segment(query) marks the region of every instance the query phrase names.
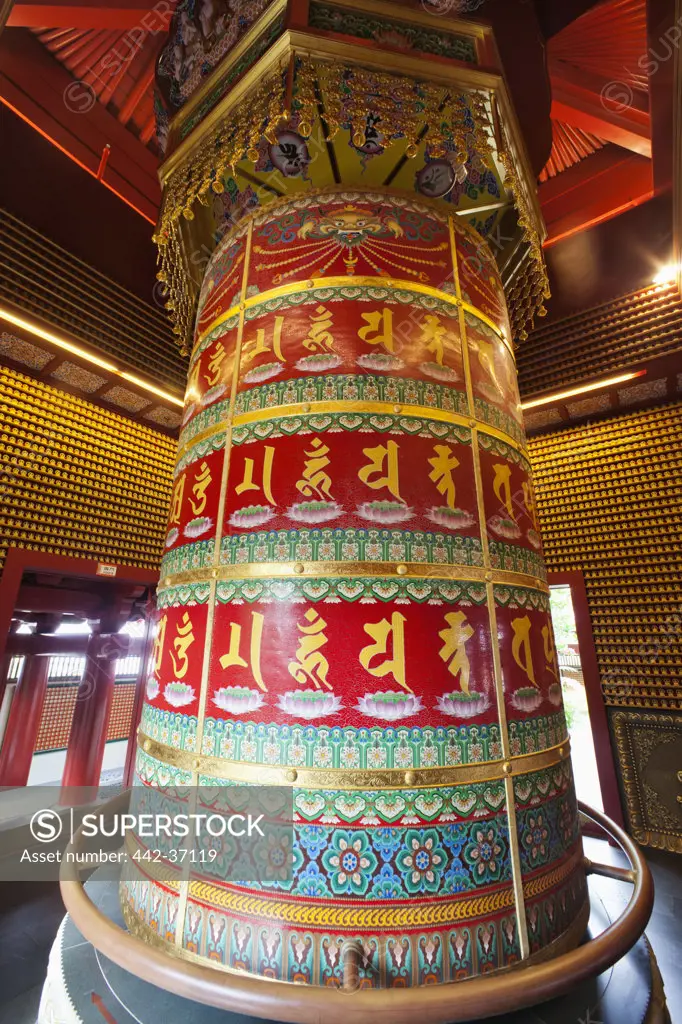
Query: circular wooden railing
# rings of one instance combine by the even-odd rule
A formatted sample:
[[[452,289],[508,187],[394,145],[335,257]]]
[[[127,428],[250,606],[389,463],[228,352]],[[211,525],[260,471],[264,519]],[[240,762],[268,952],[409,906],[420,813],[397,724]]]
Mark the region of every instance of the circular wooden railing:
[[[601,973],[622,958],[643,933],[653,906],[653,881],[643,855],[633,840],[604,814],[579,803],[581,814],[601,827],[623,850],[631,866],[627,869],[585,861],[585,871],[631,883],[634,889],[622,914],[600,934],[576,948],[544,962],[464,981],[400,989],[370,989],[357,987],[357,951],[351,942],[343,950],[344,985],[337,989],[280,982],[238,972],[227,972],[182,959],[149,945],[120,928],[92,903],[79,877],[77,865],[62,859],[61,891],[69,914],[84,937],[118,966],[152,984],[186,998],[234,1012],[295,1024],[348,1024],[371,1021],[375,1024],[412,1024],[417,1015],[433,1024],[450,1024],[483,1019],[527,1007],[561,995],[581,981]],[[84,841],[80,831],[75,834],[69,849],[76,853]]]

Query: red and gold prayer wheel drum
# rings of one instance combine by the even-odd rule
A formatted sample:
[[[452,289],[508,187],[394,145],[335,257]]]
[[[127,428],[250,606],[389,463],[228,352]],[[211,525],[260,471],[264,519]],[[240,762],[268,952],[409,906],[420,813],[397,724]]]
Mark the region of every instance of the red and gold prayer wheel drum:
[[[206,271],[200,300],[159,595],[159,635],[141,725],[137,770],[141,784],[267,784],[294,790],[293,878],[281,878],[282,850],[270,849],[272,872],[262,883],[215,882],[195,871],[183,890],[136,866],[125,886],[125,910],[130,927],[180,954],[270,978],[316,985],[340,985],[344,940],[362,943],[361,985],[376,987],[414,986],[468,978],[576,944],[585,923],[586,884],[548,595],[503,292],[494,260],[479,237],[432,203],[381,192],[329,190],[279,201],[241,221],[221,242]]]

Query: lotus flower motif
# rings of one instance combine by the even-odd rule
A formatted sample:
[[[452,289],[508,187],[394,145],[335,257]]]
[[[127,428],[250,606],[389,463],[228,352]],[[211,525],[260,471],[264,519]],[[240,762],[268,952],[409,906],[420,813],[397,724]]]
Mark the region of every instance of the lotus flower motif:
[[[195,698],[195,691],[193,687],[187,684],[177,681],[166,684],[164,691],[164,697],[167,703],[174,707],[182,707],[191,704]]]
[[[261,692],[247,687],[231,686],[218,689],[211,700],[217,707],[234,715],[246,714],[257,710],[263,706],[265,702]]]
[[[402,692],[381,691],[371,694],[366,694],[358,700],[357,709],[364,715],[386,721],[395,721],[418,714],[423,708],[420,697]]]

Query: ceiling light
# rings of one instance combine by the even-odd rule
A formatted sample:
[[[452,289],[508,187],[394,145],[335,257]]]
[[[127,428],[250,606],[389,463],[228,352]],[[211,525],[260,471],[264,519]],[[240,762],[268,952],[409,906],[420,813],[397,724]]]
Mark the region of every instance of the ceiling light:
[[[586,393],[620,384],[646,374],[646,370],[641,370],[608,378],[575,388],[559,392],[521,404],[523,411],[541,406],[551,404]]]
[[[670,263],[661,267],[652,280],[654,285],[663,285],[673,283],[675,282],[680,272],[680,268],[679,264]]]
[[[76,356],[84,361],[131,382],[141,389],[158,396],[170,403],[182,408],[184,404],[182,399],[169,393],[134,375],[122,370],[114,364],[93,354],[88,350],[27,320],[0,305],[0,319],[5,321],[55,346]]]

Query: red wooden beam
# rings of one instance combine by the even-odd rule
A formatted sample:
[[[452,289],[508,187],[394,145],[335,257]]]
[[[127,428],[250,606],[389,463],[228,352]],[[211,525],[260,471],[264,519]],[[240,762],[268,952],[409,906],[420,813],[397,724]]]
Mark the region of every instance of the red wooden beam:
[[[540,185],[538,194],[548,231],[546,247],[612,218],[650,199],[654,194],[652,162],[644,157],[625,153],[611,146],[607,146],[556,177]]]
[[[640,155],[650,157],[652,152],[650,115],[646,96],[631,89],[626,82],[616,82],[576,67],[556,58],[550,58],[548,64],[552,89],[552,118],[575,126]]]
[[[111,152],[102,182],[149,221],[155,223],[161,198],[157,175],[158,161],[146,147],[97,101],[93,91],[87,83],[75,80],[45,49],[31,33],[23,29],[4,33],[0,37],[0,100],[89,173],[96,177],[104,148],[109,144]]]
[[[61,27],[85,29],[113,29],[126,30],[138,26],[149,31],[166,31],[176,0],[117,0],[111,3],[94,3],[90,0],[53,0],[47,3],[42,0],[16,0],[7,22],[8,26],[36,28],[45,27]]]

